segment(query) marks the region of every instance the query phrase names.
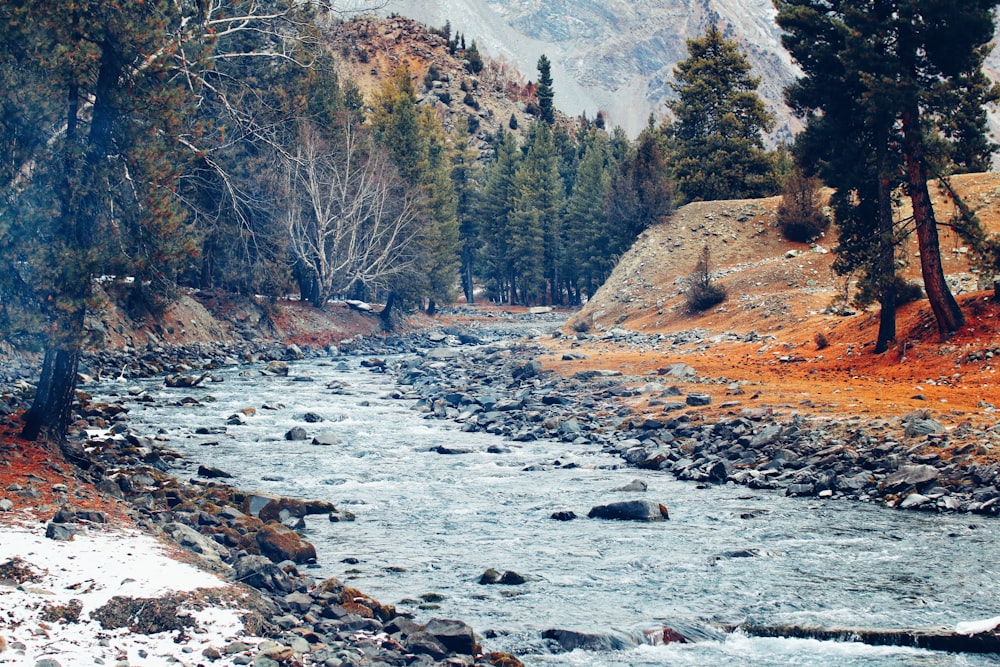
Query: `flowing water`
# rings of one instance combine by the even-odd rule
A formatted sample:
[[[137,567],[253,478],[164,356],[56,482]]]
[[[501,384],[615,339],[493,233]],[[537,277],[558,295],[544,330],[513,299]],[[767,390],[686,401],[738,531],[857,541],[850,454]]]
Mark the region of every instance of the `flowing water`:
[[[549,653],[539,635],[549,627],[640,638],[645,629],[667,626],[695,632],[746,621],[837,627],[943,627],[1000,614],[996,583],[1000,568],[997,521],[980,517],[893,511],[849,502],[791,498],[730,485],[702,488],[661,473],[622,468],[619,459],[577,445],[548,441],[512,443],[491,435],[463,433],[457,424],[424,418],[405,401],[390,399],[391,379],[359,367],[357,358],[343,363],[317,360],[292,363],[292,377],[268,377],[247,366],[219,372],[224,381],[193,389],[166,389],[159,378],[136,382],[156,400],[131,404],[131,427],[139,434],[163,436],[194,465],[201,463],[232,472],[237,488],[332,502],[357,516],[355,523],[331,523],[323,516],[307,517],[306,538],[317,546],[321,568],[308,572],[316,578],[335,576],[384,602],[415,614],[418,621],[435,617],[460,618],[487,635],[486,649],[517,652],[528,665],[992,665],[996,656],[964,656],[909,649],[842,643],[720,635],[693,644],[645,645],[620,651]],[[643,497],[668,506],[670,521],[646,524],[586,519],[592,505]],[[292,426],[337,433],[342,442],[332,447],[282,438]],[[477,583],[485,569],[514,570],[530,580],[522,586],[484,586]],[[220,427],[235,411],[257,408],[244,426],[228,426],[224,435],[196,435],[196,427]],[[645,494],[615,491],[637,477],[649,484]],[[99,400],[124,391],[124,385],[104,385],[94,394]],[[582,517],[572,522],[553,521],[549,515],[567,509]],[[434,450],[441,445],[473,451],[445,456]],[[323,423],[304,423],[306,411],[324,416]],[[201,405],[181,406],[183,397],[197,398]],[[427,604],[425,593],[442,597]]]

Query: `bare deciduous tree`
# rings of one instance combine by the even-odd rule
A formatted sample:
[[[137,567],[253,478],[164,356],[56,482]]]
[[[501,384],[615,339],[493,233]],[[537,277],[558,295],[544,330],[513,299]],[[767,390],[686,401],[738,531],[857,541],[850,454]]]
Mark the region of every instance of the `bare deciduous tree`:
[[[369,135],[346,118],[334,141],[324,137],[319,130],[307,122],[302,122],[296,153],[287,156],[285,221],[293,258],[310,273],[314,285],[307,297],[316,307],[322,307],[334,295],[347,294],[358,288],[387,289],[394,278],[408,271],[419,259],[422,224],[419,194],[404,183],[384,150],[377,146]]]

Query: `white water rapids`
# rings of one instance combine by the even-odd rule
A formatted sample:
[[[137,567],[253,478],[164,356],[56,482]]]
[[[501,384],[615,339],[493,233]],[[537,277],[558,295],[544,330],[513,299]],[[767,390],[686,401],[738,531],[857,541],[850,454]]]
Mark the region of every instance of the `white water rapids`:
[[[237,488],[332,502],[358,516],[354,523],[329,523],[324,516],[308,517],[305,537],[317,547],[321,569],[306,571],[316,578],[334,576],[423,622],[433,617],[462,619],[484,635],[486,649],[512,651],[529,665],[643,666],[648,665],[986,665],[996,656],[964,656],[911,649],[804,640],[750,638],[737,633],[691,644],[645,645],[620,651],[549,654],[540,633],[551,627],[640,638],[643,630],[659,627],[715,628],[745,621],[835,627],[945,627],[998,615],[999,521],[976,516],[893,511],[849,502],[792,498],[730,485],[702,488],[662,473],[623,468],[621,460],[581,446],[549,441],[511,443],[490,435],[462,433],[457,424],[424,418],[405,401],[391,400],[391,378],[358,367],[360,359],[348,358],[345,369],[328,360],[293,362],[291,375],[314,380],[262,376],[254,368],[233,368],[218,372],[225,381],[191,389],[167,389],[160,378],[131,382],[152,396],[153,402],[128,401],[131,427],[138,435],[161,435],[193,465],[174,474],[190,477],[199,463],[227,470]],[[592,505],[642,497],[668,506],[670,521],[644,524],[586,519]],[[336,432],[342,444],[322,447],[282,438],[293,427]],[[477,581],[486,568],[516,571],[529,579],[522,586],[482,586]],[[227,426],[224,435],[197,435],[196,427],[222,427],[229,416],[245,408],[257,408],[244,426]],[[92,391],[96,400],[114,400],[126,385],[105,384]],[[650,486],[644,494],[614,491],[637,477]],[[580,518],[566,523],[549,519],[553,511],[573,510]],[[432,450],[441,445],[471,449],[471,453],[445,456]],[[430,593],[443,597],[430,608],[420,596]],[[306,411],[325,417],[323,423],[305,423]],[[201,405],[180,406],[179,399],[190,396]]]

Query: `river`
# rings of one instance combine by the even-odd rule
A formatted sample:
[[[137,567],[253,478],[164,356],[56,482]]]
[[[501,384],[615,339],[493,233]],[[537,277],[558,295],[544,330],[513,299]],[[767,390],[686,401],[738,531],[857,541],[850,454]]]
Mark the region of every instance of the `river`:
[[[425,418],[406,401],[390,399],[391,377],[360,368],[360,359],[293,361],[289,378],[260,375],[258,367],[233,367],[217,372],[222,381],[191,389],[166,388],[160,378],[130,381],[128,387],[143,387],[151,401],[129,401],[131,430],[141,435],[165,435],[167,445],[187,457],[189,467],[175,471],[179,477],[192,476],[199,462],[230,472],[237,488],[332,502],[357,516],[356,522],[331,523],[323,516],[308,517],[305,535],[318,549],[320,565],[310,576],[335,577],[422,620],[437,617],[462,619],[484,635],[486,649],[512,651],[529,665],[647,666],[658,665],[993,665],[994,656],[964,656],[903,648],[805,640],[751,638],[737,633],[690,644],[642,645],[618,651],[551,653],[539,635],[551,627],[640,639],[645,629],[670,626],[692,632],[745,622],[833,627],[945,627],[998,614],[997,584],[1000,562],[997,520],[974,516],[894,511],[856,503],[795,498],[730,485],[703,487],[661,473],[624,468],[619,459],[578,445],[548,441],[516,443],[482,433],[463,433],[458,424]],[[670,521],[644,524],[586,519],[592,505],[634,498],[648,498],[669,507]],[[318,446],[282,437],[293,426],[337,433],[341,444]],[[521,586],[482,586],[477,581],[486,568],[517,571],[529,580]],[[228,425],[223,434],[199,435],[196,429],[224,426],[228,417],[245,408],[256,408],[244,425]],[[126,385],[109,383],[92,392],[98,401],[124,394]],[[615,491],[638,477],[649,485],[644,494]],[[552,512],[569,510],[582,518],[565,522],[550,519]],[[444,456],[435,450],[441,445],[472,451]],[[325,418],[322,423],[305,423],[307,411]],[[198,405],[181,404],[183,397],[197,398]]]

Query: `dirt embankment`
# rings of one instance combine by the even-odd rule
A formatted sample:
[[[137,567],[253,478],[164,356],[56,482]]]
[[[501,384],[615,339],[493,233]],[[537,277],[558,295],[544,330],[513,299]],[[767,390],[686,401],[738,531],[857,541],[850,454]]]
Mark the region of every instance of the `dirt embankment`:
[[[996,372],[1000,350],[1000,307],[970,262],[970,252],[946,224],[940,228],[944,269],[968,320],[967,326],[947,341],[940,340],[926,299],[899,308],[897,341],[886,354],[872,353],[878,327],[877,308],[838,315],[844,294],[852,295],[854,283],[833,273],[835,229],[813,245],[784,242],[775,222],[779,198],[756,200],[693,203],[679,210],[667,223],[643,233],[593,299],[570,322],[565,332],[588,331],[584,341],[569,337],[554,345],[548,365],[565,373],[604,367],[637,376],[653,374],[675,362],[685,362],[697,370],[704,390],[714,395],[713,406],[691,411],[706,419],[733,413],[735,398],[727,395],[731,383],[739,383],[747,394],[739,396],[741,407],[763,407],[783,412],[842,418],[892,418],[923,408],[950,427],[967,421],[980,425],[996,424],[1000,398]],[[989,231],[1000,232],[1000,173],[957,176],[953,182]],[[684,283],[706,244],[710,250],[712,279],[727,290],[728,298],[721,305],[695,316],[685,313]],[[910,280],[920,279],[919,255],[911,238],[900,254],[909,261],[903,273]],[[946,222],[955,207],[932,185],[938,219]],[[581,360],[561,360],[568,351],[588,357]],[[905,207],[895,212],[902,221],[910,214]]]

